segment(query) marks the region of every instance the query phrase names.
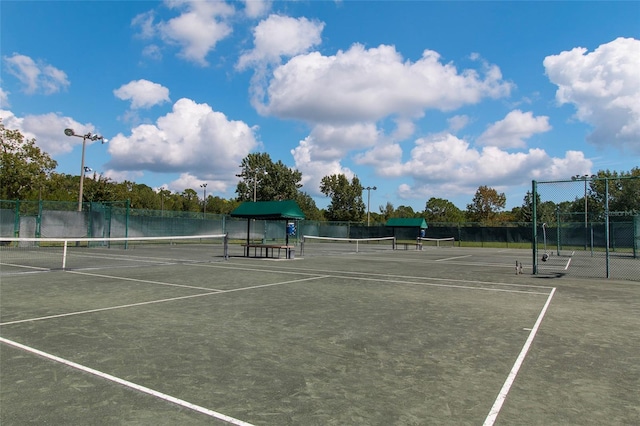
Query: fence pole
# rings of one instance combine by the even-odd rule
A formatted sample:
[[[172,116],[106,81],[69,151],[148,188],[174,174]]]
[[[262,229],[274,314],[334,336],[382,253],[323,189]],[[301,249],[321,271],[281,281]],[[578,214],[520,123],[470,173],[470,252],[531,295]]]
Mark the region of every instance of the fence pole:
[[[535,276],[538,272],[537,253],[537,201],[536,203],[537,195],[537,183],[534,179],[532,182],[532,255],[533,259],[532,266],[532,272]]]
[[[606,277],[610,279],[610,257],[609,248],[610,244],[609,227],[609,180],[607,177],[605,180],[605,236],[606,244],[605,242],[606,260]]]

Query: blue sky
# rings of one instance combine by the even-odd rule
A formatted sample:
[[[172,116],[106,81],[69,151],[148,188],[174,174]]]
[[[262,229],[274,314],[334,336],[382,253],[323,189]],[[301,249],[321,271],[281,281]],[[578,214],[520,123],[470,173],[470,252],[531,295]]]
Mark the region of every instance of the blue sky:
[[[322,209],[330,201],[318,191],[321,178],[333,174],[357,175],[363,185],[378,187],[371,194],[371,211],[389,202],[422,211],[429,197],[446,198],[464,210],[479,186],[487,185],[507,194],[507,208],[520,205],[533,180],[559,180],[604,169],[627,171],[640,165],[640,2],[588,2],[272,1],[226,2],[192,1],[1,1],[1,38],[0,117],[7,128],[18,129],[58,161],[58,172],[79,175],[82,139],[64,136],[64,129],[102,134],[109,142],[87,144],[85,165],[116,181],[128,180],[178,192],[207,183],[207,194],[234,198],[240,161],[251,152],[264,152],[303,173],[303,188]]]

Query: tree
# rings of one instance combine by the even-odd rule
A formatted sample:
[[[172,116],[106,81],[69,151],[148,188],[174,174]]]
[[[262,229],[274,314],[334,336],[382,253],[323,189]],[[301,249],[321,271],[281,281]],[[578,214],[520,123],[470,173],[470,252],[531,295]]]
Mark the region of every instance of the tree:
[[[396,209],[394,213],[394,217],[405,218],[412,218],[416,217],[416,213],[414,211],[412,207],[408,206],[401,205]]]
[[[252,200],[261,201],[266,201],[290,199],[295,199],[301,187],[302,174],[297,170],[289,168],[280,160],[274,164],[268,153],[253,153],[244,158],[240,166],[243,171],[236,176],[243,178],[238,184],[236,190],[239,201],[248,201]]]
[[[465,218],[463,212],[451,202],[444,199],[431,197],[426,204],[424,214],[428,223],[433,222],[450,222],[454,223],[463,222]]]
[[[495,189],[485,186],[480,186],[476,192],[474,197],[472,203],[467,205],[467,213],[470,220],[476,222],[489,223],[494,220],[498,212],[506,206],[506,197],[504,193],[498,193]]]
[[[299,191],[298,192],[297,196],[294,198],[297,203],[304,214],[306,219],[309,220],[321,221],[324,220],[324,216],[321,210],[317,208],[316,204],[310,195],[305,192]]]
[[[344,174],[335,175],[322,177],[320,189],[322,193],[331,198],[331,202],[326,211],[325,215],[328,220],[335,221],[362,221],[365,215],[365,205],[362,199],[362,194],[363,188],[359,180],[355,175],[350,183]]]
[[[381,205],[379,206],[379,210],[381,215],[385,222],[389,219],[393,217],[395,210],[395,209],[392,203],[388,202],[387,202],[385,206]]]
[[[640,211],[640,167],[634,167],[630,172],[623,172],[599,171],[597,174],[597,179],[591,181],[589,185],[588,208],[590,215],[595,216],[604,214],[606,186],[605,179],[608,179],[609,211],[614,212],[636,212]]]
[[[35,139],[26,139],[19,131],[6,129],[0,119],[0,199],[26,199],[31,191],[31,197],[38,197],[47,180],[57,166],[57,162],[35,145]]]

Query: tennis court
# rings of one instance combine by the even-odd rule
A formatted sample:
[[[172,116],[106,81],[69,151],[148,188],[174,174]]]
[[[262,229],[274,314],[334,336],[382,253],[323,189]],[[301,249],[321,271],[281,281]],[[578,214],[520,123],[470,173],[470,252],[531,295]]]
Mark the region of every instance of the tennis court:
[[[245,425],[385,425],[640,424],[640,283],[629,281],[586,279],[559,272],[532,276],[530,250],[432,247],[395,251],[387,245],[360,244],[356,250],[305,247],[304,258],[299,251],[294,259],[244,258],[241,244],[230,244],[227,254],[216,243],[193,247],[187,244],[166,247],[88,248],[68,252],[69,270],[58,269],[58,257],[48,265],[27,255],[10,259],[0,250],[0,422],[4,425],[42,424]],[[524,263],[524,274],[516,274],[515,261]]]

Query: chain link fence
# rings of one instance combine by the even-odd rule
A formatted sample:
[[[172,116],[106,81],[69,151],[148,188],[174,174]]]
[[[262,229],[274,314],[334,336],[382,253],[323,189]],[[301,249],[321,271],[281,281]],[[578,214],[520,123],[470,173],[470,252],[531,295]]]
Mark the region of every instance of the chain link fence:
[[[532,181],[532,235],[535,242],[532,246],[533,274],[559,276],[565,275],[598,278],[640,280],[640,212],[637,208],[640,198],[640,178],[601,178],[593,176],[576,176],[571,180],[542,182]]]

